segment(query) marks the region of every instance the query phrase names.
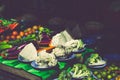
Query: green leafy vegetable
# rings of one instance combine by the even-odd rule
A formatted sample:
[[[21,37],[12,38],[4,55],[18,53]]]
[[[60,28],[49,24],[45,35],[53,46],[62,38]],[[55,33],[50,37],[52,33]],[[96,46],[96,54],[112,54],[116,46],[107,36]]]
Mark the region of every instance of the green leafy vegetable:
[[[58,80],[71,80],[71,78],[72,78],[70,73],[66,70],[63,70],[59,75]]]
[[[89,58],[87,59],[86,64],[91,65],[101,65],[106,63],[106,61],[102,60],[102,59],[99,55],[98,53],[93,53],[95,54],[91,54]]]
[[[82,64],[74,64],[73,68],[71,69],[72,75],[73,73],[72,77],[75,78],[83,78],[89,76],[90,76],[90,70],[87,69],[86,65]]]

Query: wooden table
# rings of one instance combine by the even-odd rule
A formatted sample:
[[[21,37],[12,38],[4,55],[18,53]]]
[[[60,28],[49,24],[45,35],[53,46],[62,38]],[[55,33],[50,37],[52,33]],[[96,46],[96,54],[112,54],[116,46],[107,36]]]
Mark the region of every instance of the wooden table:
[[[40,77],[37,77],[37,76],[33,75],[23,70],[20,69],[12,68],[12,67],[7,66],[3,64],[0,64],[0,70],[3,73],[3,76],[5,73],[8,73],[7,76],[5,79],[9,77],[9,78],[12,78],[12,79],[9,79],[9,80],[12,80],[12,79],[16,80],[17,79],[18,80],[19,79],[19,80],[42,80]],[[0,76],[2,76],[1,73]],[[3,78],[2,80],[4,80]],[[8,76],[11,76],[11,77]],[[17,78],[19,78],[17,79]],[[11,75],[10,75],[11,74]],[[14,77],[14,78],[13,78]],[[1,79],[0,80],[1,80]],[[8,79],[7,79],[8,80]]]

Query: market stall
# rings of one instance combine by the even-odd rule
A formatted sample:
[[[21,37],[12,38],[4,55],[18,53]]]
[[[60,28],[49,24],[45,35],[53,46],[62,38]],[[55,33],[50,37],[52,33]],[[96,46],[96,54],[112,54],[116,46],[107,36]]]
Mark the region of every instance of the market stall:
[[[92,39],[85,39],[87,38],[79,39],[75,39],[65,30],[51,36],[54,32],[47,28],[41,25],[35,25],[31,27],[16,27],[17,25],[12,30],[10,29],[1,32],[2,37],[0,39],[0,67],[1,65],[0,70],[6,71],[20,77],[24,80],[28,79],[29,80],[66,80],[64,79],[71,80],[119,80],[120,70],[120,65],[118,65],[108,62],[110,61],[103,56],[102,56],[98,50],[90,46],[93,45],[95,41],[92,37]],[[9,31],[10,34],[3,34],[8,31]],[[8,25],[4,25],[4,27],[9,27]],[[5,20],[1,22],[6,22]],[[3,25],[3,23],[0,24]]]

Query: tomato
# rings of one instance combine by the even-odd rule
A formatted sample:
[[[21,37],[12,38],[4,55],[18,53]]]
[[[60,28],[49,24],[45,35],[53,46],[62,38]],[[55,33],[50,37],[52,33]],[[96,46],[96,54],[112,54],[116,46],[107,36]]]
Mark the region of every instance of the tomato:
[[[33,28],[32,33],[35,33],[35,30]]]
[[[31,31],[27,32],[30,34],[33,32]]]
[[[25,32],[25,36],[29,35],[27,34],[29,33]]]
[[[19,35],[15,38],[20,39],[22,37]]]
[[[10,36],[6,36],[6,39],[9,40],[10,38]]]
[[[33,29],[29,28],[27,30],[28,32],[32,30]]]
[[[13,31],[12,34],[12,35],[16,35],[14,36],[18,35],[18,32],[17,31]]]
[[[11,39],[14,39],[17,38],[13,35],[12,34]]]
[[[34,25],[33,28],[35,30],[39,29],[38,28],[38,26]]]
[[[21,31],[20,34],[21,37],[24,36],[24,32]]]

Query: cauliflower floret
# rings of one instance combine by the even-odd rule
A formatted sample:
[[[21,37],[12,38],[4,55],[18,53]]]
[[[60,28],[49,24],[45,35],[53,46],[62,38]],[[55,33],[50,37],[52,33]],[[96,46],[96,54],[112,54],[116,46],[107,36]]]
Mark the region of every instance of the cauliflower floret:
[[[73,50],[71,51],[76,51],[84,47],[85,46],[82,41],[83,40],[73,40],[66,42],[64,46],[67,47],[69,47]]]
[[[56,57],[60,57],[65,56],[65,49],[64,48],[56,47],[58,48],[53,49],[52,53],[55,54]]]
[[[46,68],[51,66],[55,66],[57,63],[57,62],[56,58],[54,54],[48,53],[45,51],[41,51],[35,61],[37,65],[41,68]]]

